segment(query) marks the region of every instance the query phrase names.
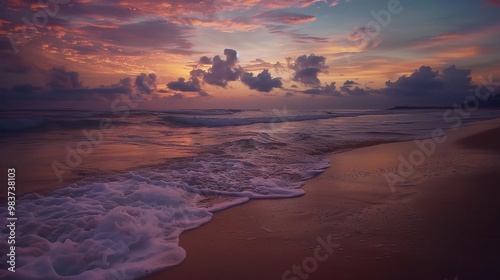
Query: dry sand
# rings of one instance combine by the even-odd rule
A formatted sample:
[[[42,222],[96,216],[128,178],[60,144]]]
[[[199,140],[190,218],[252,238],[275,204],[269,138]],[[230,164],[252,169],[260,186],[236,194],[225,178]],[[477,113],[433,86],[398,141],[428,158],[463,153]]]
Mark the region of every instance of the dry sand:
[[[436,145],[436,150],[419,165],[412,176],[390,188],[384,176],[387,172],[395,172],[400,162],[399,155],[407,159],[411,152],[418,148],[414,142],[384,144],[331,155],[331,168],[306,183],[304,187],[306,194],[301,198],[274,200],[257,200],[215,214],[212,221],[202,227],[182,234],[179,245],[187,251],[187,258],[180,265],[154,274],[144,279],[253,279],[432,279],[500,279],[500,171],[500,143],[500,119],[479,123],[450,132],[446,141]],[[322,260],[313,261],[319,238],[327,243],[328,237],[334,245],[331,255],[322,249],[315,254]],[[302,267],[300,272],[283,275],[293,264]]]

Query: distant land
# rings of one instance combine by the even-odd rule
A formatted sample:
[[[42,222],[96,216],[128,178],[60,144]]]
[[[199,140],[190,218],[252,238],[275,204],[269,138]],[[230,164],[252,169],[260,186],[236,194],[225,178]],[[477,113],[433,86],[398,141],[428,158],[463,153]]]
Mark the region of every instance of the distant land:
[[[445,106],[396,106],[386,109],[389,110],[411,110],[428,109],[453,109],[453,107]]]

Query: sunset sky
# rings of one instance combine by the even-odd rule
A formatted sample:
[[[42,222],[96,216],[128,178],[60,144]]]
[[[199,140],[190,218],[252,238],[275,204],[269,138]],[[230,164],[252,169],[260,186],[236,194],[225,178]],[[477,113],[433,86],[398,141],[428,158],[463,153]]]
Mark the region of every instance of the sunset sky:
[[[213,108],[358,108],[382,108],[397,105],[452,105],[479,84],[500,80],[500,0],[455,1],[397,0],[247,0],[239,1],[217,0],[197,1],[191,0],[145,1],[115,0],[111,1],[73,0],[46,1],[47,6],[35,1],[8,0],[0,2],[0,89],[0,108],[48,108],[109,109],[113,100],[127,94],[142,95],[140,108],[148,109]]]

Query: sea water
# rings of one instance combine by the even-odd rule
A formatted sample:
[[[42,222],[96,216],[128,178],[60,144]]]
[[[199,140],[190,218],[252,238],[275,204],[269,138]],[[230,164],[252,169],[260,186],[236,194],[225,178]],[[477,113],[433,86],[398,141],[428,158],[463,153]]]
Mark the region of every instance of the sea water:
[[[16,279],[132,279],[181,263],[187,253],[178,245],[180,234],[210,221],[213,213],[255,199],[299,197],[305,193],[301,188],[304,181],[322,172],[330,166],[325,154],[383,142],[404,141],[429,137],[434,128],[448,129],[453,125],[443,121],[443,110],[316,110],[301,111],[284,109],[277,110],[224,110],[132,111],[125,116],[110,112],[92,111],[21,111],[0,113],[0,150],[3,170],[15,165],[17,173],[31,173],[30,178],[25,181],[32,191],[16,197]],[[478,111],[465,121],[476,121],[500,116],[497,111]],[[0,215],[2,235],[8,236],[7,213],[2,211]],[[0,256],[2,278],[15,275],[6,270],[7,255]],[[0,251],[8,252],[7,238],[0,238]],[[21,193],[23,186],[18,184],[16,192]],[[102,129],[103,119],[110,126]],[[2,209],[7,209],[3,199]]]

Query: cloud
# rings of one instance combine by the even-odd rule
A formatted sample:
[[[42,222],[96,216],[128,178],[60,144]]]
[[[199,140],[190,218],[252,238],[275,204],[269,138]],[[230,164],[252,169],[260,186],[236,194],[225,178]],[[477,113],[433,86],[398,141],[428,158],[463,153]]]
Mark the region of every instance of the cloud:
[[[357,96],[363,95],[367,95],[368,93],[366,90],[361,88],[357,86],[353,88],[349,86],[342,86],[341,89],[342,92],[345,93],[349,95],[359,95]]]
[[[71,5],[59,5],[59,13],[64,15],[69,16],[80,18],[85,18],[89,20],[99,20],[104,18],[109,19],[122,20],[126,20],[134,16],[139,16],[143,13],[133,6],[125,3],[120,3],[120,6],[113,3],[96,2],[86,1],[72,1]],[[61,4],[62,1],[57,1]]]
[[[149,74],[142,73],[136,77],[135,82],[135,86],[138,91],[143,94],[150,94],[156,91],[157,86],[156,85],[156,74],[153,73]]]
[[[146,46],[149,48],[170,48],[174,47],[182,49],[191,49],[193,45],[188,39],[191,28],[183,25],[179,25],[163,19],[142,21],[114,26],[110,26],[102,25],[98,26],[94,25],[87,25],[79,29],[79,33],[91,39],[111,44],[116,46],[131,47],[138,47],[143,48]]]
[[[353,45],[360,49],[372,48],[378,46],[381,42],[382,41],[376,39],[378,35],[379,31],[378,31],[373,27],[368,26],[364,26],[362,27],[356,28],[353,33],[350,34],[347,38],[348,41]]]
[[[391,82],[390,80],[385,83],[387,87],[385,91],[389,93],[393,93],[401,95],[417,95],[434,92],[434,91],[443,87],[442,82],[438,78],[439,74],[438,71],[432,71],[432,68],[428,66],[422,66],[417,70],[416,70],[409,76],[404,75],[398,78],[395,82]]]
[[[472,69],[459,69],[454,65],[450,66],[450,67],[443,69],[440,78],[443,81],[444,89],[453,92],[468,91],[472,86],[472,81],[471,77]]]
[[[206,56],[202,56],[201,58],[200,56],[199,62],[198,60],[199,64],[206,65],[211,65],[213,63],[211,58],[210,58]]]
[[[429,38],[432,40],[442,40],[457,39],[461,39],[459,38],[463,36],[462,35],[457,33],[446,33],[448,34],[443,34]]]
[[[270,34],[277,34],[285,36],[290,37],[293,42],[302,44],[303,43],[325,43],[329,42],[328,38],[309,35],[290,28],[286,25],[284,25],[270,24],[265,26]]]
[[[341,96],[341,92],[337,91],[336,88],[336,82],[331,82],[330,84],[326,84],[324,87],[318,86],[314,88],[301,91],[301,93],[312,95],[322,95],[337,96]]]
[[[222,87],[226,87],[229,81],[235,81],[239,78],[243,71],[237,65],[238,60],[236,51],[232,49],[224,49],[224,55],[226,56],[226,60],[221,59],[218,55],[213,58],[213,63],[212,65],[203,76],[203,81],[209,84]]]
[[[177,81],[173,81],[168,83],[167,86],[169,89],[174,90],[185,92],[197,92],[200,96],[205,97],[210,95],[202,89],[200,79],[207,73],[201,69],[195,69],[190,72],[190,77],[188,81],[187,81],[183,78],[178,78],[178,80]]]
[[[295,81],[297,81],[307,85],[319,85],[320,81],[317,77],[318,73],[322,72],[321,71],[320,69],[316,68],[305,68],[299,70],[295,72],[293,79]]]
[[[349,2],[352,0],[334,0],[328,5],[331,7],[337,6],[338,5],[342,2]]]
[[[403,75],[394,82],[390,81],[386,82],[386,88],[381,90],[383,93],[395,96],[422,97],[433,98],[433,100],[439,101],[454,100],[462,98],[468,94],[469,94],[473,86],[471,76],[472,69],[458,69],[454,64],[442,70],[441,74],[439,71],[433,71],[431,67],[427,66],[422,66],[417,70],[416,70],[409,76]]]
[[[168,89],[186,92],[198,92],[200,96],[209,96],[202,88],[203,84],[208,84],[222,87],[226,87],[229,82],[239,80],[251,89],[263,92],[268,92],[275,88],[282,88],[282,83],[281,78],[273,78],[267,69],[265,69],[255,76],[250,72],[246,72],[242,67],[238,65],[238,55],[236,50],[230,49],[224,49],[225,60],[218,55],[212,58],[203,55],[199,60],[197,65],[212,63],[211,67],[205,71],[202,69],[193,69],[190,73],[190,78],[186,80],[185,78],[180,78],[176,81],[172,81],[167,84]],[[249,67],[252,70],[259,70],[267,66],[273,66],[275,69],[284,67],[278,62],[275,64],[268,63],[261,59],[255,59]]]
[[[194,80],[192,79],[186,82],[184,78],[178,78],[178,81],[169,82],[167,85],[168,88],[172,90],[176,90],[186,92],[196,92],[200,90],[200,85],[199,80],[195,78]]]
[[[325,86],[316,86],[313,88],[300,91],[302,93],[312,95],[323,95],[340,97],[344,96],[349,95],[355,96],[368,95],[368,91],[355,85],[359,84],[355,82],[350,80],[346,80],[340,88],[341,89],[337,91],[336,82],[332,82],[329,84],[325,84]]]
[[[47,108],[51,106],[59,106],[62,104],[77,108],[84,108],[90,104],[101,107],[103,109],[109,108],[109,102],[123,94],[134,95],[136,99],[142,94],[147,94],[152,97],[156,87],[156,78],[155,74],[141,74],[135,78],[134,84],[130,77],[120,79],[118,83],[96,87],[84,87],[79,79],[79,73],[74,71],[69,71],[62,67],[54,67],[47,72],[47,81],[44,87],[28,84],[22,84],[16,85],[9,89],[0,89],[0,106],[13,106],[27,108]]]
[[[49,82],[46,84],[52,89],[68,89],[81,88],[82,84],[79,80],[79,73],[72,71],[66,71],[65,67],[53,67],[49,72]]]
[[[267,62],[262,59],[256,58],[256,59],[252,61],[251,60],[249,64],[243,66],[246,71],[257,71],[272,68],[277,71],[281,71],[280,70],[285,68],[278,60],[275,64],[268,62]]]
[[[270,12],[265,12],[255,16],[253,18],[263,21],[276,23],[289,24],[298,24],[312,21],[317,20],[315,16],[296,13],[283,12],[279,11],[268,11]]]
[[[131,88],[132,84],[131,78],[129,77],[125,77],[127,78],[120,79],[120,82],[119,80],[118,86],[127,87],[127,88]]]
[[[262,28],[265,26],[263,24],[258,22],[254,19],[250,17],[242,17],[231,19],[212,19],[214,18],[206,19],[202,19],[195,17],[176,18],[175,20],[182,24],[193,26],[210,27],[226,33],[231,33],[237,31],[252,31],[258,28]]]
[[[346,80],[341,88],[341,92],[350,95],[359,95],[357,96],[363,95],[367,95],[368,93],[366,90],[354,85],[358,85],[359,84],[351,80]]]
[[[188,81],[181,77],[176,81],[174,81],[167,83],[167,87],[172,90],[180,91],[185,92],[198,92],[199,95],[203,97],[209,96],[210,95],[201,88],[201,83],[200,79],[202,79],[206,73],[203,69],[195,69],[190,72],[190,77]]]
[[[289,69],[293,70],[295,71],[292,79],[305,85],[320,86],[320,81],[317,77],[319,73],[326,73],[327,66],[325,65],[326,57],[322,56],[317,56],[313,54],[308,55],[310,56],[305,55],[299,56],[295,60],[289,57],[287,61]]]
[[[266,69],[254,77],[252,72],[247,72],[243,73],[241,77],[241,81],[251,89],[257,90],[261,92],[268,92],[275,88],[282,88],[282,83],[280,78],[273,78],[267,69]]]

